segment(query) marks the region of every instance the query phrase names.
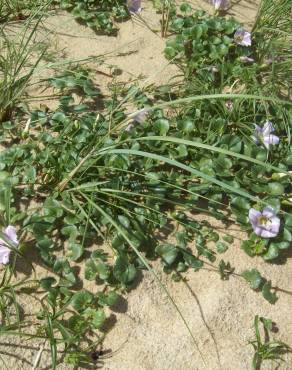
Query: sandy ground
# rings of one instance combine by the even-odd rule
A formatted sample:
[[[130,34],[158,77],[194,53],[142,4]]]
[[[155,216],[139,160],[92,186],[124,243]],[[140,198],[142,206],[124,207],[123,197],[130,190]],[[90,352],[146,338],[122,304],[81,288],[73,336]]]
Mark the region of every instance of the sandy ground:
[[[94,80],[104,93],[112,79],[103,73],[110,75],[115,67],[121,73],[116,79],[126,84],[130,81],[139,83],[142,87],[154,84],[159,85],[167,83],[171,79],[175,79],[181,72],[164,58],[163,52],[165,45],[165,39],[161,38],[160,32],[152,32],[160,30],[161,15],[157,14],[153,8],[150,1],[143,1],[143,10],[141,14],[142,19],[134,18],[129,21],[117,24],[119,31],[117,37],[98,35],[88,28],[77,23],[71,15],[65,12],[58,12],[49,16],[44,25],[39,37],[45,41],[50,40],[52,54],[57,52],[57,58],[62,55],[61,64],[70,61],[83,61],[92,57],[98,57],[105,62],[101,65],[97,63],[89,63],[95,73]],[[234,6],[230,8],[229,14],[245,24],[247,28],[251,28],[255,17],[259,0],[249,1],[238,0]],[[203,9],[213,13],[213,8],[208,1],[195,0],[190,1],[194,9]],[[43,93],[43,88],[35,85],[28,91],[34,96],[45,95],[51,93],[51,89]],[[40,103],[45,104],[52,108],[56,107],[57,103],[48,99],[31,103],[30,107],[39,107]],[[50,70],[43,69],[39,72],[43,79],[51,74]],[[184,1],[176,1],[180,4]],[[65,63],[63,68],[67,68]]]
[[[211,220],[220,233],[229,233],[234,235],[236,241],[222,257],[225,261],[229,261],[239,274],[245,269],[256,268],[275,285],[284,291],[278,292],[279,300],[274,306],[265,301],[260,294],[251,290],[245,282],[232,276],[229,281],[222,281],[217,273],[206,270],[187,273],[187,283],[174,283],[165,275],[160,273],[160,265],[154,265],[189,325],[197,343],[195,344],[177,312],[149,272],[145,272],[143,277],[135,289],[130,292],[112,314],[114,325],[104,341],[104,349],[113,351],[111,356],[98,362],[97,367],[108,370],[238,370],[251,369],[252,348],[247,341],[254,338],[253,321],[256,314],[270,318],[277,323],[279,330],[275,337],[292,345],[292,318],[291,314],[292,302],[291,290],[292,276],[292,259],[288,258],[277,264],[264,263],[260,258],[251,259],[240,248],[240,242],[246,235],[233,225],[229,230],[217,221]],[[106,58],[106,63],[115,65],[123,71],[119,79],[124,81],[140,79],[145,84],[152,83],[161,84],[177,74],[176,67],[168,65],[163,55],[165,41],[139,23],[130,21],[119,25],[120,31],[117,37],[98,36],[89,29],[76,23],[68,13],[59,13],[49,17],[45,23],[46,27],[55,33],[50,34],[52,46],[62,52],[67,59],[80,59],[112,52],[112,56]],[[22,370],[32,369],[34,360],[40,347],[40,343],[10,338],[0,338],[0,354],[6,362],[9,369]],[[250,27],[256,13],[257,2],[238,1],[237,5],[230,12]],[[159,18],[146,0],[141,16],[155,29],[159,29]],[[286,356],[286,361],[278,367],[271,363],[264,363],[262,369],[292,369],[292,357]],[[39,370],[51,369],[49,352],[44,350]],[[97,73],[96,80],[103,89],[110,82],[110,78]],[[210,6],[203,2],[192,2],[198,7],[211,10]],[[31,298],[26,298],[23,303],[27,307],[32,307]],[[96,69],[109,73],[109,67],[100,66]],[[71,368],[61,363],[57,369],[66,370]],[[89,285],[89,290],[97,291],[97,286]],[[43,274],[43,270],[36,266],[38,271]],[[0,363],[0,370],[6,367]],[[34,102],[35,108],[40,103]]]

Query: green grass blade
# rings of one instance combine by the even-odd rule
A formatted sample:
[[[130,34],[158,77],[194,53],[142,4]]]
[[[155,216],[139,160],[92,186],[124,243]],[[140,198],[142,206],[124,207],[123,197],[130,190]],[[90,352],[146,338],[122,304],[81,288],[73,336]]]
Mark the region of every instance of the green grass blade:
[[[204,358],[199,348],[196,340],[188,324],[181,311],[170,294],[166,287],[161,281],[155,270],[153,270],[147,261],[144,257],[138,250],[128,237],[121,227],[116,223],[114,219],[88,197],[83,193],[80,192],[81,195],[108,220],[123,237],[131,247],[144,265],[153,276],[165,293],[178,313],[192,338],[193,341],[201,357],[205,367],[206,365]]]

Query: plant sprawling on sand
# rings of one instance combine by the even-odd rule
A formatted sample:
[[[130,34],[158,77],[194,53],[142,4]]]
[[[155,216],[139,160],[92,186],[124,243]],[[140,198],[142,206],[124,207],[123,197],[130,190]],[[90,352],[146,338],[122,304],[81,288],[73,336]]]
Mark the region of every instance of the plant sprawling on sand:
[[[86,25],[95,30],[103,32],[107,34],[114,34],[117,30],[115,22],[128,19],[130,14],[131,8],[127,6],[126,2],[123,0],[102,0],[104,1],[96,0],[58,0],[55,2],[59,3],[61,8],[70,11],[75,18],[80,21],[85,23]]]
[[[285,79],[286,53],[282,49],[279,64],[275,62],[279,56],[273,52],[286,43],[285,23],[281,21],[281,36],[276,31],[278,24],[268,19],[274,27],[275,44],[262,38],[263,18],[269,10],[262,6],[253,31],[249,33],[235,20],[193,11],[189,5],[183,4],[179,15],[168,18],[171,37],[166,43],[165,55],[172,62],[177,64],[182,74],[179,84],[143,89],[134,84],[124,87],[113,81],[106,96],[94,85],[90,71],[83,67],[72,65],[48,79],[48,84],[58,92],[59,106],[52,110],[45,106],[31,111],[27,108],[16,109],[22,93],[35,68],[23,77],[20,71],[28,57],[25,53],[18,68],[18,59],[11,58],[10,70],[14,71],[12,83],[7,61],[10,49],[4,50],[0,57],[3,79],[0,89],[1,145],[6,147],[0,154],[0,261],[4,265],[4,275],[0,287],[0,306],[3,322],[0,334],[16,334],[30,338],[42,338],[50,343],[52,358],[52,369],[56,369],[58,348],[65,348],[65,362],[74,365],[92,362],[94,352],[104,338],[97,329],[103,330],[109,316],[107,307],[114,307],[124,291],[131,287],[141,270],[147,268],[159,281],[165,292],[170,295],[150,265],[154,259],[160,260],[163,270],[176,281],[181,281],[189,268],[198,271],[207,264],[225,280],[234,275],[240,277],[272,304],[276,304],[275,286],[255,268],[238,273],[221,255],[234,243],[231,235],[219,235],[208,221],[197,221],[194,215],[199,212],[215,217],[226,225],[236,221],[249,236],[242,244],[242,248],[249,256],[260,256],[267,261],[276,261],[278,257],[284,258],[292,240],[291,193],[291,170],[292,158],[289,115],[292,105],[286,98],[289,93]],[[60,1],[90,25],[112,33],[111,18],[91,18],[94,1],[68,1]],[[46,278],[15,282],[14,273],[18,272],[18,262],[31,267],[31,248],[32,244],[48,273]],[[43,293],[38,301],[42,310],[30,321],[20,320],[18,294]],[[252,342],[257,354],[254,363],[258,364],[270,350],[257,336],[257,342]],[[127,16],[125,2],[107,2],[98,5]],[[95,282],[101,288],[97,294],[77,287],[87,280]],[[13,52],[23,50],[22,44],[14,44]],[[82,263],[85,269],[79,272],[75,267]],[[129,105],[136,108],[129,114]],[[11,315],[10,305],[17,315]]]

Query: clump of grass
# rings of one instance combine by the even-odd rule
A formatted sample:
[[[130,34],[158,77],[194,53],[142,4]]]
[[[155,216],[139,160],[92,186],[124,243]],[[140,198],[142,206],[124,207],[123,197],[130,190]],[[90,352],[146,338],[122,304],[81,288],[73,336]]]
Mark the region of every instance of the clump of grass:
[[[258,40],[258,46],[256,52],[258,60],[262,63],[263,75],[262,81],[269,81],[268,88],[271,93],[279,94],[279,92],[288,99],[290,98],[291,80],[291,54],[290,50],[291,36],[291,21],[287,16],[291,11],[291,2],[288,0],[278,0],[276,1],[266,0],[261,2],[252,32]],[[273,67],[269,77],[268,75],[269,65]]]
[[[275,362],[283,361],[282,356],[287,353],[291,352],[291,348],[286,344],[280,341],[276,340],[270,340],[270,334],[275,328],[274,323],[269,319],[256,315],[254,321],[254,326],[256,339],[249,342],[253,347],[255,352],[252,363],[252,370],[260,370],[261,366],[264,361],[271,360]],[[260,322],[263,328],[264,333],[264,337],[263,339],[260,333]]]
[[[61,8],[70,11],[75,18],[79,21],[84,23],[95,31],[102,32],[109,35],[117,32],[116,22],[128,19],[130,15],[126,2],[122,0],[108,0],[98,1],[94,0],[90,1],[78,0],[58,0],[54,2],[59,4]]]
[[[1,46],[0,65],[0,123],[11,119],[14,108],[20,100],[36,69],[43,57],[46,51],[47,45],[36,40],[36,32],[43,15],[44,7],[41,7],[25,21],[18,32],[14,35],[5,25],[0,28],[0,42]]]
[[[37,9],[44,3],[40,0],[0,0],[0,22],[13,21],[20,21],[25,19],[31,15]]]

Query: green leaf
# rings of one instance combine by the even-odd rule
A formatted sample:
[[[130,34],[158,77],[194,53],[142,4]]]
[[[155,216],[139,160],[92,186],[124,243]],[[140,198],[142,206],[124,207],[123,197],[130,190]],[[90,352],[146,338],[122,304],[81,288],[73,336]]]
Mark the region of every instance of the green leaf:
[[[225,252],[228,248],[228,246],[224,243],[219,241],[219,242],[216,243],[216,248],[218,253],[220,253],[220,254]]]
[[[119,256],[117,259],[113,268],[113,273],[115,278],[122,283],[126,285],[132,283],[136,276],[137,272],[135,266],[129,263],[127,259],[125,257]]]
[[[249,282],[252,289],[258,289],[261,285],[263,283],[263,279],[261,276],[261,275],[257,269],[250,269],[252,270],[247,270],[242,273],[243,278],[248,282]]]
[[[276,198],[269,198],[264,200],[273,208],[276,213],[280,213],[279,212],[281,208],[281,201],[280,197]]]
[[[232,207],[233,207],[240,211],[246,211],[250,209],[251,208],[249,202],[244,198],[236,196],[236,197],[233,198],[231,202]]]
[[[100,279],[103,280],[107,280],[109,278],[110,274],[110,270],[109,266],[102,262],[101,262],[96,265],[96,267],[97,273]]]
[[[188,3],[182,3],[180,6],[180,8],[181,12],[185,13],[193,11],[192,10],[192,8],[190,4]],[[177,20],[181,20],[183,19],[177,18],[175,19]]]
[[[203,262],[196,257],[190,253],[183,252],[183,256],[185,261],[187,265],[195,269],[196,271],[203,267]]]
[[[106,316],[103,310],[100,309],[98,310],[90,308],[88,308],[84,311],[83,315],[87,320],[91,320],[91,323],[93,327],[97,329],[101,327],[104,323],[106,319]]]
[[[25,171],[24,173],[23,180],[25,183],[29,183],[34,184],[36,181],[36,169],[33,167],[28,167]]]
[[[0,183],[3,183],[8,177],[9,179],[10,174],[8,172],[4,171],[0,171]]]
[[[108,306],[110,307],[116,305],[120,297],[115,291],[112,291],[108,293],[104,293],[100,292],[98,294],[98,303],[103,306]]]
[[[264,259],[267,260],[272,260],[278,257],[279,255],[279,250],[277,244],[273,243],[272,242],[269,246],[268,250],[263,256]]]
[[[160,135],[165,136],[169,130],[170,126],[169,125],[169,121],[166,119],[162,118],[158,120],[155,123],[154,127],[158,130],[159,130]]]
[[[74,270],[71,269],[69,272],[64,273],[64,278],[66,279],[61,279],[60,282],[60,287],[61,285],[63,286],[70,287],[76,284],[77,279],[76,278],[75,273],[74,275]]]
[[[286,228],[284,228],[283,233],[283,240],[289,242],[291,242],[292,240],[292,233]]]
[[[185,263],[181,262],[180,261],[177,265],[177,269],[176,267],[177,272],[183,272],[187,271],[188,267]]]
[[[119,250],[117,249],[122,249],[122,248],[124,245],[125,240],[124,239],[121,235],[120,236],[119,234],[115,236],[112,241],[112,246],[113,248]]]
[[[275,293],[272,293],[271,290],[272,284],[271,286],[271,281],[267,281],[264,285],[262,289],[262,294],[263,296],[269,303],[274,304],[278,299],[278,298]]]
[[[230,262],[226,262],[223,260],[221,260],[219,264],[219,270],[220,276],[222,280],[228,280],[230,275],[234,272],[235,268],[231,267],[231,266]]]
[[[290,228],[291,227],[292,229],[292,214],[286,214],[285,217],[285,225]]]
[[[210,231],[212,232],[209,232],[207,236],[208,236],[208,240],[210,241],[214,241],[215,242],[219,241],[219,237],[220,238],[218,233],[216,232]],[[224,237],[223,238],[225,241]]]
[[[56,282],[56,279],[53,277],[48,277],[44,278],[40,280],[40,284],[41,288],[47,291],[49,291]]]
[[[170,265],[174,262],[178,254],[178,249],[174,246],[170,244],[166,244],[162,245],[158,245],[155,250],[158,255],[163,259],[163,261]]]
[[[186,232],[177,232],[175,235],[177,242],[180,247],[185,248],[187,246],[188,240],[188,236]]]
[[[61,217],[63,214],[63,210],[60,204],[57,200],[51,198],[47,198],[43,206],[44,211],[44,215],[47,216],[57,218]]]
[[[84,317],[79,314],[75,314],[69,318],[68,323],[70,329],[79,334],[79,333],[83,333],[88,329],[88,325]]]
[[[180,157],[186,157],[188,155],[188,151],[186,146],[184,144],[180,144],[177,149],[179,156]]]
[[[60,273],[64,271],[69,271],[70,267],[70,265],[67,259],[63,257],[58,257],[60,258],[57,258],[54,264],[53,271],[56,273]]]
[[[234,239],[235,238],[231,235],[225,235],[224,237],[223,235],[223,240],[230,244],[233,243]]]
[[[193,131],[195,127],[193,121],[189,119],[184,119],[181,123],[180,125],[182,130],[186,133],[189,133]]]
[[[271,331],[273,328],[273,321],[270,319],[262,317],[260,317],[260,320],[263,324],[265,328],[269,331]]]
[[[272,246],[273,248],[278,249],[278,253],[280,248],[280,250],[288,249],[291,245],[291,243],[287,241],[283,241],[281,242],[273,242],[270,244],[270,248]]]
[[[101,249],[97,249],[93,251],[91,255],[91,258],[95,260],[107,261],[107,255],[108,257],[107,253],[106,253]]]
[[[127,229],[130,227],[130,220],[126,217],[122,215],[118,215],[118,219],[123,226]]]
[[[272,182],[268,184],[267,189],[268,192],[273,195],[281,195],[283,194],[285,190],[284,186],[280,183],[274,182],[272,184]]]
[[[52,120],[58,122],[62,123],[62,122],[66,121],[67,117],[66,119],[66,115],[62,112],[55,112],[52,117]]]
[[[218,53],[220,56],[224,56],[228,54],[229,50],[229,49],[226,45],[222,44],[220,45],[218,45],[217,48]]]
[[[84,249],[82,245],[75,243],[70,243],[69,246],[69,256],[70,260],[75,261],[76,261],[83,255],[84,251]]]
[[[93,299],[93,295],[87,291],[83,290],[84,291],[75,292],[70,301],[70,303],[72,306],[76,311],[80,312],[86,309]]]
[[[61,233],[65,236],[69,237],[71,241],[72,240],[75,240],[78,234],[78,230],[76,226],[74,225],[67,225],[69,226],[65,226],[61,229]]]
[[[91,281],[95,279],[97,274],[97,267],[95,261],[93,259],[89,259],[85,264],[85,270],[84,275],[85,273],[85,279]]]
[[[165,56],[167,59],[171,59],[175,57],[177,53],[177,52],[174,48],[170,46],[166,46],[164,50]]]
[[[260,255],[264,253],[266,250],[267,240],[261,239],[263,240],[257,240],[246,240],[242,242],[241,247],[248,255],[252,257],[256,255]]]
[[[81,104],[74,106],[74,110],[76,113],[80,113],[85,111],[89,108],[87,104]]]

